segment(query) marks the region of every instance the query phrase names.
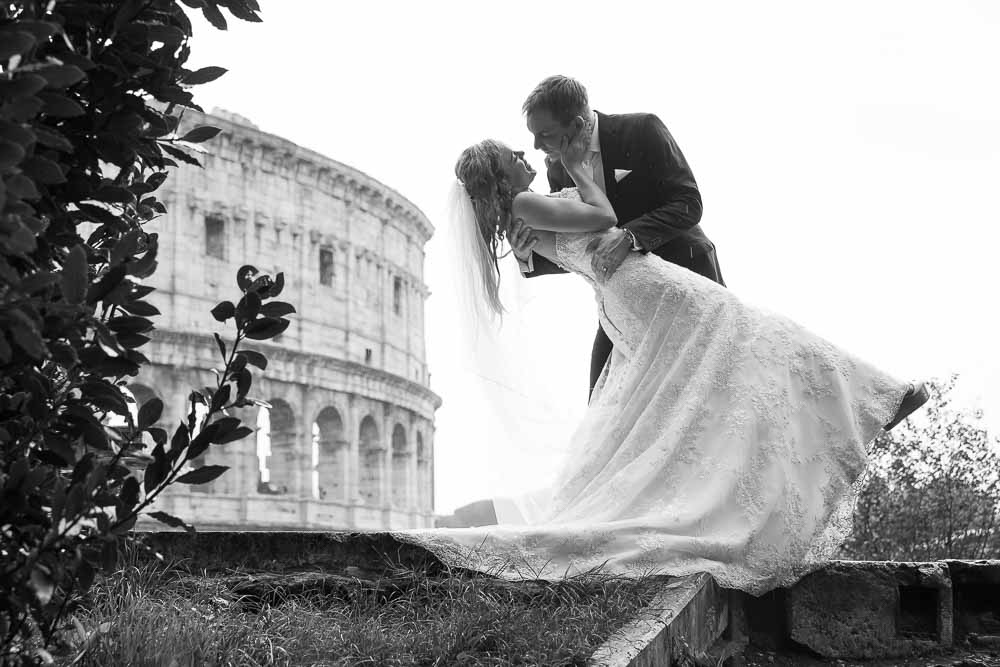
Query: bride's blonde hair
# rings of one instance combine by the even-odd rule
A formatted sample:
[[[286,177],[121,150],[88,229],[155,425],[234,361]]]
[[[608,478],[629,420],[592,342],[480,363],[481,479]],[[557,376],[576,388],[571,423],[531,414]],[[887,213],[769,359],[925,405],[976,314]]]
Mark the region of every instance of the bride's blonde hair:
[[[496,315],[502,315],[504,311],[499,295],[500,271],[498,261],[501,256],[499,251],[510,225],[511,209],[513,198],[512,189],[503,167],[503,157],[510,149],[498,140],[486,139],[464,150],[456,163],[455,173],[470,198],[477,229],[476,242],[472,252],[488,307]]]

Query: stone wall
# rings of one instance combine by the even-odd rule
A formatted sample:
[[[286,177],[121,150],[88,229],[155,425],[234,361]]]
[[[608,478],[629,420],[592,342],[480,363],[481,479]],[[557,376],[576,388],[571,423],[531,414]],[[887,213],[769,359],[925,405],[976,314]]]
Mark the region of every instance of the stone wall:
[[[244,119],[221,111],[211,115],[187,111],[178,134],[198,125],[220,126],[222,133],[204,145],[203,169],[185,165],[174,171],[160,193],[169,213],[147,227],[160,235],[159,269],[148,281],[158,289],[149,299],[163,314],[146,353],[152,362],[130,387],[140,400],[156,394],[167,404],[161,423],[170,430],[187,413],[186,396],[192,389],[214,381],[210,369],[219,365],[212,331],[232,335],[208,313],[219,300],[238,298],[235,273],[246,262],[268,273],[285,272],[285,288],[280,298],[297,307],[288,330],[268,344],[248,345],[268,354],[269,362],[250,395],[270,403],[269,454],[262,461],[271,479],[261,480],[257,436],[213,449],[197,464],[218,463],[232,468],[209,486],[170,490],[158,506],[204,527],[279,528],[400,528],[433,525],[434,413],[441,401],[429,388],[424,331],[424,303],[429,293],[423,281],[424,246],[434,231],[429,221],[415,206],[393,190],[354,169],[255,128]],[[244,410],[240,416],[251,425],[257,424],[257,410]]]

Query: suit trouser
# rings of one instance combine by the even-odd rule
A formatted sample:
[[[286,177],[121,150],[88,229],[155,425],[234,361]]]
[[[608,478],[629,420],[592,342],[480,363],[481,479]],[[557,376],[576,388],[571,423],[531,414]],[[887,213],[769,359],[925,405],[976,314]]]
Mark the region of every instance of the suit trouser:
[[[675,258],[668,260],[725,286],[714,247],[706,253],[689,258],[685,258],[681,261]],[[613,349],[613,345],[599,323],[593,346],[591,360],[589,397],[595,386]]]

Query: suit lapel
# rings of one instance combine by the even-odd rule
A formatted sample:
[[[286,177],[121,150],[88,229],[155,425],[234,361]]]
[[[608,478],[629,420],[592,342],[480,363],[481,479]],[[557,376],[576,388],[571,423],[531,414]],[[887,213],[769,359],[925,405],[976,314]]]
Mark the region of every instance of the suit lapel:
[[[598,119],[598,129],[605,188],[605,192],[609,200],[614,204],[617,187],[617,183],[614,177],[614,166],[618,151],[617,133],[618,129],[612,118],[599,112],[596,112]]]

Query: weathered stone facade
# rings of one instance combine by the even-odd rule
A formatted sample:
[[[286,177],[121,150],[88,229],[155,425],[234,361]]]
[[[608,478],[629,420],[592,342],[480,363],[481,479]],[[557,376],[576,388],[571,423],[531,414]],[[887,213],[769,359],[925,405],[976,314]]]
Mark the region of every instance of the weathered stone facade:
[[[160,234],[159,269],[148,281],[158,289],[149,299],[162,310],[153,339],[144,350],[152,362],[130,387],[140,402],[156,394],[167,404],[161,422],[169,428],[186,415],[186,396],[194,388],[212,383],[219,359],[212,331],[231,341],[232,332],[212,319],[209,310],[222,299],[236,299],[235,272],[246,262],[268,273],[284,272],[286,286],[280,298],[297,307],[289,328],[278,339],[255,346],[270,358],[266,372],[259,372],[250,396],[270,402],[265,421],[255,411],[243,410],[243,421],[260,425],[264,434],[210,449],[202,463],[228,465],[231,469],[209,486],[171,489],[156,506],[204,528],[382,529],[433,526],[433,459],[434,413],[441,400],[431,391],[425,358],[424,303],[429,293],[423,281],[424,246],[434,231],[426,216],[402,196],[359,171],[255,128],[243,118],[222,112],[208,115],[187,111],[179,133],[203,123],[222,128],[222,133],[205,145],[204,169],[183,165],[173,173],[159,194],[170,212],[148,228]]]

